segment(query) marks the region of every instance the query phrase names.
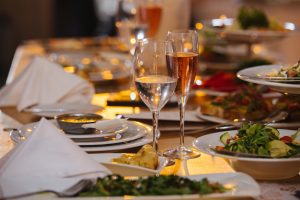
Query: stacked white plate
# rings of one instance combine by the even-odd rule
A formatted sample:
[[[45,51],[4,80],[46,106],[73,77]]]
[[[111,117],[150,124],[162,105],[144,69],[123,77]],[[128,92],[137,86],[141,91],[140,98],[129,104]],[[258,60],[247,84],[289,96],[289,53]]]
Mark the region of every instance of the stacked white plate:
[[[92,134],[84,134],[80,135],[76,134],[65,134],[70,138],[78,145],[83,148],[87,152],[96,152],[115,151],[137,147],[138,147],[151,142],[152,140],[152,127],[142,123],[134,121],[125,121],[121,126],[115,128],[113,132],[109,130],[103,130],[97,131]],[[11,138],[16,144],[21,142],[24,140],[33,132],[37,125],[37,123],[33,123],[22,126],[20,129],[11,132]],[[56,121],[52,121],[57,127],[58,127]]]

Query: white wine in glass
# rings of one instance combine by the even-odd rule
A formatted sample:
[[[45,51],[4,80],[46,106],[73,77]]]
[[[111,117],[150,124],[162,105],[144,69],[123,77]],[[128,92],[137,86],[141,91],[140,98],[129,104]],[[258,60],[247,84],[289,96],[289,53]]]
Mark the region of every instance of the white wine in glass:
[[[172,31],[168,33],[166,41],[169,45],[166,49],[166,58],[168,67],[177,69],[178,80],[176,90],[176,94],[178,99],[178,103],[180,112],[180,146],[174,149],[167,150],[164,154],[167,157],[179,159],[187,159],[199,157],[201,154],[197,151],[187,147],[184,144],[184,128],[185,108],[188,98],[189,93],[194,82],[197,71],[198,59],[198,35],[196,31],[190,30],[178,30],[176,31]]]
[[[158,139],[159,135],[158,128],[158,122],[159,112],[173,95],[176,87],[177,81],[177,70],[174,68],[177,66],[167,67],[166,63],[165,52],[165,42],[151,39],[144,39],[138,41],[135,51],[134,58],[134,77],[136,89],[139,95],[142,100],[152,112],[153,120],[153,146],[158,154]]]

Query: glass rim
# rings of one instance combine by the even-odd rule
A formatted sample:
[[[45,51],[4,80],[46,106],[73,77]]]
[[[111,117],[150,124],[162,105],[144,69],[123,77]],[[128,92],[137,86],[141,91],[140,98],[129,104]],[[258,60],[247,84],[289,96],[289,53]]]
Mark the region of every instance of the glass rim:
[[[164,44],[168,42],[166,41],[161,39],[149,38],[145,38],[141,39],[138,39],[136,43],[137,45],[140,44],[146,43],[144,44],[152,42]]]
[[[197,35],[197,30],[193,29],[176,29],[172,30],[169,30],[167,33],[167,35],[172,34],[187,34],[196,33]]]

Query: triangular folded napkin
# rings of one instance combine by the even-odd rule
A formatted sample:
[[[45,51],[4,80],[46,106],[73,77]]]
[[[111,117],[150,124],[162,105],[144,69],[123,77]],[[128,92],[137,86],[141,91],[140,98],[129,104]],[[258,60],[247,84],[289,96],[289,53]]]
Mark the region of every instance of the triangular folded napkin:
[[[0,160],[0,199],[17,196],[40,191],[49,190],[60,192],[70,187],[80,180],[90,178],[103,177],[111,172],[95,161],[86,153],[72,141],[61,132],[52,122],[42,119],[38,124],[36,128],[28,138]]]
[[[94,94],[94,89],[92,85],[85,80],[76,75],[65,72],[61,66],[46,59],[41,57],[35,57],[26,69],[11,83],[3,87],[0,91],[0,106],[16,106],[19,111],[31,106],[39,104],[66,103],[89,103]]]

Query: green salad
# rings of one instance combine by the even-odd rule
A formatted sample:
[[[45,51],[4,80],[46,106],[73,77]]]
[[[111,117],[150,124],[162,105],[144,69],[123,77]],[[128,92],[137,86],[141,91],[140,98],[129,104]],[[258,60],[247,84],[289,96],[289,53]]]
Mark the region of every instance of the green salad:
[[[211,183],[205,178],[199,181],[191,180],[190,179],[173,175],[165,176],[152,176],[145,178],[140,178],[132,180],[130,179],[125,179],[124,177],[117,175],[110,175],[98,179],[96,185],[86,191],[81,192],[78,196],[119,196],[130,195],[134,196],[149,195],[174,195],[197,194],[201,194],[222,193],[229,190],[222,185],[218,183]]]
[[[280,133],[277,129],[270,126],[265,125],[261,124],[243,124],[236,135],[232,136],[227,132],[226,132],[220,136],[220,141],[226,146],[216,146],[216,150],[225,150],[243,153],[254,154],[261,156],[270,156],[274,158],[291,157],[295,155],[300,153],[300,129],[290,136],[286,136],[280,137]]]

